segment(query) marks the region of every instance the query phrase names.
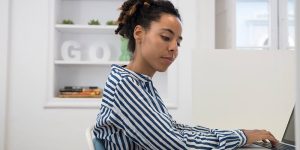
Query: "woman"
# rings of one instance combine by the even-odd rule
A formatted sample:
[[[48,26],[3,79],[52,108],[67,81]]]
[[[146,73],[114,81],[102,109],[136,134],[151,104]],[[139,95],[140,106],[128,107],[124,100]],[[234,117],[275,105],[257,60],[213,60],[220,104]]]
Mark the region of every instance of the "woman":
[[[180,15],[177,10],[169,1],[157,0],[126,0],[121,7],[121,13],[118,20],[119,25],[115,32],[129,39],[128,47],[132,54],[132,59],[128,65],[122,67],[117,65],[113,65],[104,90],[103,99],[94,130],[95,137],[103,141],[106,149],[159,149],[157,150],[169,149],[232,149],[261,140],[268,140],[274,143],[278,142],[270,132],[263,130],[225,130],[211,129],[199,126],[193,127],[176,123],[172,118],[154,86],[151,80],[156,71],[162,72],[166,70],[178,56],[178,48],[182,39],[181,35],[182,31]]]

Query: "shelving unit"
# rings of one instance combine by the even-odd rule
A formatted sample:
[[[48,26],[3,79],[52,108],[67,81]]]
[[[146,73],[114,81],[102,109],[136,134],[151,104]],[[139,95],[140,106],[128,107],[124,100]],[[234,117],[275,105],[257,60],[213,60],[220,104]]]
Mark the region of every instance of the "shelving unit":
[[[44,108],[99,108],[102,98],[58,98],[58,91],[65,86],[97,86],[103,89],[112,64],[126,65],[130,62],[127,61],[118,61],[121,54],[121,44],[120,37],[115,35],[114,30],[118,27],[113,25],[105,25],[106,21],[116,19],[119,13],[117,9],[123,2],[123,0],[51,0],[49,5],[50,15],[49,50],[49,74],[48,90],[47,88],[48,97]],[[155,85],[161,96],[166,102],[167,107],[172,108],[177,108],[177,77],[177,62],[171,66],[168,72],[162,73],[158,73],[153,79]],[[111,55],[109,60],[94,61],[89,59],[91,47],[103,43],[109,46]],[[62,45],[67,41],[74,41],[80,44],[80,48],[69,47],[70,55],[72,51],[80,52],[81,57],[80,60],[65,60],[62,56]],[[86,25],[92,19],[98,19],[102,25]],[[69,19],[75,23],[70,25],[61,24],[63,19]]]

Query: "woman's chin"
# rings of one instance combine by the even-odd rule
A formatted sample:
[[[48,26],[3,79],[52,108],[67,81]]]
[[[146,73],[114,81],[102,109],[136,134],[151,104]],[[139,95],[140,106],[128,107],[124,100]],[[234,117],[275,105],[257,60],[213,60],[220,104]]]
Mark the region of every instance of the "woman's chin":
[[[169,66],[165,67],[160,67],[156,69],[158,72],[163,72],[167,71],[167,70]]]

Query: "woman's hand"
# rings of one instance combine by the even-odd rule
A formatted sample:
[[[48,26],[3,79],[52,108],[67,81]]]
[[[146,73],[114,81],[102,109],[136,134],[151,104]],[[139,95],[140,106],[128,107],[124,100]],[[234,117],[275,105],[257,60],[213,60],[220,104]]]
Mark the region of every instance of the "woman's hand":
[[[242,130],[246,136],[247,138],[247,144],[252,144],[257,141],[261,141],[265,142],[270,141],[272,145],[276,145],[278,142],[278,141],[272,134],[272,133],[266,130]]]

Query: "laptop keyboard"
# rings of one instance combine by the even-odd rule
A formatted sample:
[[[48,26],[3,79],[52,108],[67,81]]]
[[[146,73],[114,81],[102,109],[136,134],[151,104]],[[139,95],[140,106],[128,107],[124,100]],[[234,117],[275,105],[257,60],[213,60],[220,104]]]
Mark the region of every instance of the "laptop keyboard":
[[[288,145],[281,143],[276,144],[273,148],[271,144],[272,143],[266,142],[268,143],[262,142],[255,142],[254,144],[264,147],[269,149],[276,150],[295,150],[295,147],[294,147],[290,145]]]

